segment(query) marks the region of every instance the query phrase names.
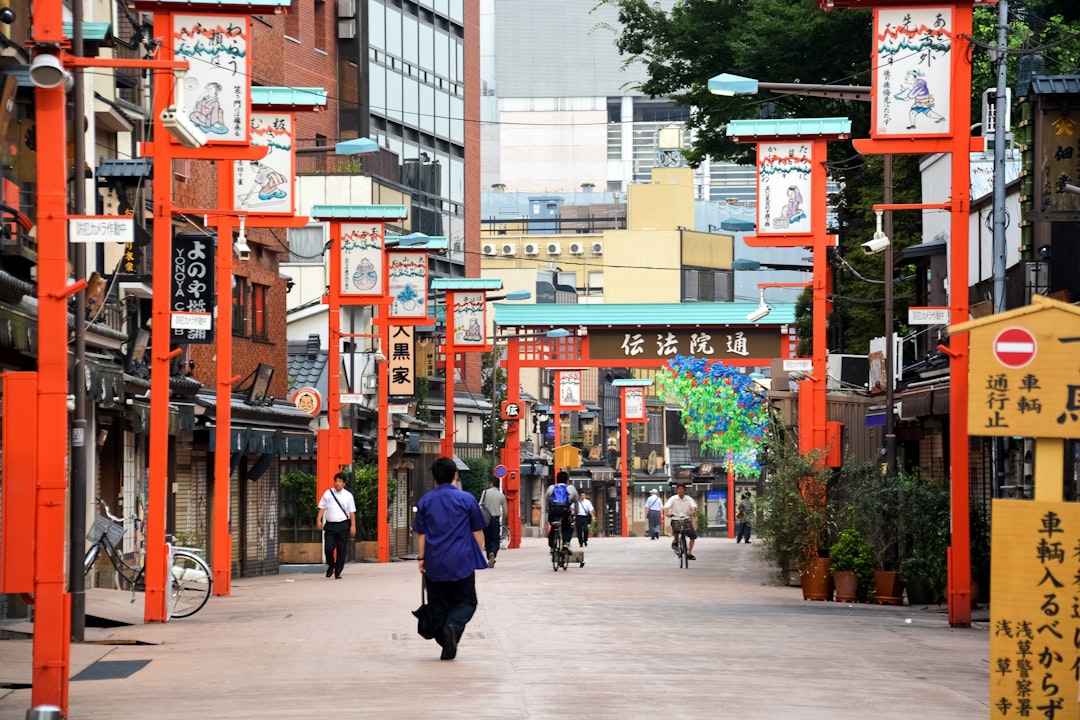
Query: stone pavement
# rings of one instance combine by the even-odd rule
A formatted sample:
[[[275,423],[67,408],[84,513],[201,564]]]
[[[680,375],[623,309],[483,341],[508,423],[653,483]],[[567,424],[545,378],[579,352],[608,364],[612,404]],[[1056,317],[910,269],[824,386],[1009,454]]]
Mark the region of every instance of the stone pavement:
[[[196,616],[167,623],[95,630],[105,644],[72,648],[81,670],[106,679],[74,679],[70,684],[70,719],[278,718],[585,718],[596,720],[651,718],[736,718],[740,720],[864,720],[871,717],[964,720],[989,717],[987,613],[979,610],[972,628],[950,629],[944,608],[898,607],[802,601],[799,588],[776,585],[758,556],[759,548],[724,539],[700,538],[691,569],[681,571],[667,541],[638,538],[594,538],[586,549],[586,566],[553,573],[542,539],[525,539],[522,549],[501,551],[496,568],[478,573],[479,609],[461,641],[456,661],[439,661],[439,646],[416,635],[412,610],[421,602],[416,562],[349,564],[341,580],[326,579],[321,572],[235,580],[231,597],[214,597]],[[0,720],[24,720],[31,690],[0,687]],[[0,641],[0,672],[26,649],[28,641]]]

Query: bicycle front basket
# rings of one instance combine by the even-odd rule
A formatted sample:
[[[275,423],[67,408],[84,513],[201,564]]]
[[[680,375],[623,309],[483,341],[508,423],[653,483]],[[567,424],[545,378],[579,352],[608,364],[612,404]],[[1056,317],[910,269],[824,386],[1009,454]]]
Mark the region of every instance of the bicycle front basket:
[[[96,516],[91,530],[87,535],[87,539],[91,542],[97,542],[103,535],[107,535],[109,543],[114,547],[119,545],[124,535],[124,527],[103,516]]]

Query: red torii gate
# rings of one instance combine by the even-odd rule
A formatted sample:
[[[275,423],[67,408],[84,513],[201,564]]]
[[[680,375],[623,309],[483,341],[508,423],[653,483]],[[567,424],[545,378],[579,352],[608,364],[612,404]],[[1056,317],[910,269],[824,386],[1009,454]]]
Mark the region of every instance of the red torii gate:
[[[675,354],[705,356],[735,367],[769,366],[774,358],[794,359],[798,341],[793,328],[794,305],[776,305],[766,324],[746,322],[745,315],[756,308],[757,304],[733,303],[566,305],[511,305],[495,303],[495,342],[506,341],[507,403],[520,406],[520,373],[522,368],[568,369],[621,367],[659,369]],[[520,490],[520,417],[510,418],[500,462],[507,468],[504,490],[510,507],[516,507]],[[520,547],[521,531],[520,512],[510,512],[510,548]],[[579,329],[564,337],[546,336],[545,332],[570,327]]]

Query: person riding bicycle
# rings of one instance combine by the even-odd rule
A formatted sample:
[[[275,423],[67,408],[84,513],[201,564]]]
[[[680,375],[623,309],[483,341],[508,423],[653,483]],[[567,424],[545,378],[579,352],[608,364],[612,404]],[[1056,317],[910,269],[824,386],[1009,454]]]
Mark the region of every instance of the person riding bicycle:
[[[564,547],[568,547],[573,533],[572,512],[578,501],[578,492],[569,482],[568,474],[564,471],[559,471],[556,476],[555,483],[545,491],[545,500],[548,510],[548,517],[551,527],[548,534],[549,548],[554,549],[555,545],[554,524],[556,520],[560,521],[562,538]]]
[[[696,560],[693,551],[697,536],[692,524],[692,520],[697,514],[697,505],[694,499],[686,494],[686,484],[681,482],[676,487],[676,495],[671,496],[665,504],[664,508],[671,520],[672,533],[682,532],[689,541],[686,557],[690,560]],[[673,537],[672,548],[677,550],[677,537]]]

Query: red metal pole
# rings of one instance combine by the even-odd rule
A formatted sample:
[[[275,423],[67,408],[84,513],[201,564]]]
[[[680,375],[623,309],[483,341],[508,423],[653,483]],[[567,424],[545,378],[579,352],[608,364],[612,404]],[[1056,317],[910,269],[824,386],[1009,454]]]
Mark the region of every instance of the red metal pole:
[[[454,416],[454,385],[455,351],[453,344],[453,328],[451,324],[452,314],[451,305],[452,301],[451,294],[447,292],[447,319],[446,338],[444,346],[445,358],[444,368],[445,372],[445,418],[444,423],[445,429],[442,444],[442,452],[443,456],[452,458],[454,454],[454,437],[456,433],[456,424]]]
[[[955,6],[953,36],[956,45],[952,50],[952,71],[951,112],[953,133],[951,158],[952,190],[950,241],[949,298],[953,322],[967,321],[969,313],[969,251],[968,246],[970,203],[970,102],[972,83],[969,39],[972,31],[972,7],[970,3]],[[969,334],[961,333],[950,338],[950,441],[952,524],[951,544],[949,549],[948,600],[949,623],[955,627],[966,627],[971,625],[970,518],[968,435],[968,390]]]
[[[165,537],[168,472],[168,419],[170,368],[170,312],[169,308],[172,240],[172,151],[169,132],[160,123],[161,112],[167,108],[173,96],[172,76],[158,75],[154,96],[153,175],[154,183],[153,276],[162,287],[157,288],[152,299],[149,453],[149,486],[146,513],[146,544],[144,622],[163,622],[167,621],[166,592],[167,551]],[[170,14],[156,12],[153,25],[160,33],[170,26]],[[167,44],[160,49],[165,60],[173,60],[171,47]]]
[[[232,370],[232,236],[235,220],[229,216],[222,216],[217,221],[216,273],[217,277],[217,315],[215,345],[217,357],[215,399],[216,409],[214,480],[211,543],[212,557],[213,591],[215,595],[229,595],[231,591],[232,544],[229,526],[231,478],[231,407],[233,375]],[[231,207],[233,166],[231,161],[218,161],[218,203],[221,208]]]
[[[727,460],[727,489],[728,497],[727,504],[728,536],[730,539],[735,537],[735,475],[733,465],[733,457],[730,451]]]
[[[812,447],[824,452],[826,443],[827,395],[827,278],[830,271],[827,256],[828,233],[825,210],[828,206],[827,191],[827,175],[824,165],[827,155],[827,142],[815,139],[812,156],[815,161],[812,168],[811,180],[813,237],[813,269],[812,308],[813,324],[812,357],[814,379],[811,386],[813,396],[812,413]]]
[[[622,457],[621,468],[622,474],[621,491],[622,513],[623,519],[621,531],[621,537],[628,537],[629,514],[627,507],[627,489],[629,481],[629,465],[631,461],[629,449],[629,436],[625,413],[625,388],[622,389],[623,395],[622,404],[623,410],[620,414],[620,428],[622,447]]]
[[[341,344],[340,316],[341,259],[341,221],[330,221],[330,264],[331,268],[328,298],[328,341],[327,396],[326,400],[328,428],[318,442],[319,459],[318,466],[323,470],[317,481],[319,494],[332,487],[332,476],[341,470],[340,431],[341,398],[340,393]]]
[[[38,256],[37,428],[37,471],[35,481],[35,563],[34,568],[35,626],[32,654],[31,705],[57,705],[67,716],[70,657],[70,596],[66,591],[65,521],[66,517],[67,459],[68,328],[67,323],[67,181],[65,91],[62,84],[52,89],[36,88],[35,97],[37,130]],[[60,42],[62,38],[61,2],[34,2],[34,29],[37,42]]]
[[[510,530],[509,548],[520,548],[521,534],[520,479],[520,457],[521,417],[507,421],[507,433],[500,461],[507,469],[504,492],[507,498],[509,516],[507,520]],[[507,402],[517,404],[520,408],[520,342],[516,337],[508,340],[506,362]]]
[[[381,563],[389,562],[388,488],[389,482],[389,457],[388,434],[391,424],[389,413],[389,357],[391,352],[389,339],[390,305],[379,305],[376,310],[378,317],[380,349],[385,358],[377,364],[378,382],[377,397],[378,407],[377,418],[378,428],[377,451],[378,455],[377,544],[377,560]],[[387,277],[385,262],[383,278]],[[384,251],[384,259],[388,255]]]

